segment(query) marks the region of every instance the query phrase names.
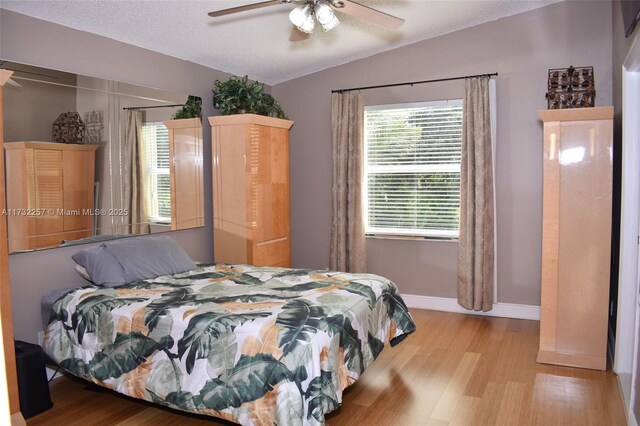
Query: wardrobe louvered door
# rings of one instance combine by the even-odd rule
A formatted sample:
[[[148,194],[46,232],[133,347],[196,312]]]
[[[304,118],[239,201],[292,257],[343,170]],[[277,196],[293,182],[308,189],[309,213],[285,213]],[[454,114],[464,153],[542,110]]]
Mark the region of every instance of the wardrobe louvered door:
[[[64,229],[64,216],[59,214],[63,207],[62,151],[54,150],[39,149],[33,151],[34,165],[33,170],[35,181],[35,193],[36,201],[35,208],[39,210],[44,208],[45,214],[36,216],[36,247],[43,247],[60,244],[61,238],[61,234]]]
[[[93,216],[90,211],[94,208],[95,155],[98,145],[74,145],[46,142],[26,141],[6,142],[4,146],[6,159],[7,181],[7,208],[16,211],[26,212],[30,214],[13,214],[8,216],[9,238],[9,248],[10,252],[59,246],[63,240],[73,240],[93,235]]]

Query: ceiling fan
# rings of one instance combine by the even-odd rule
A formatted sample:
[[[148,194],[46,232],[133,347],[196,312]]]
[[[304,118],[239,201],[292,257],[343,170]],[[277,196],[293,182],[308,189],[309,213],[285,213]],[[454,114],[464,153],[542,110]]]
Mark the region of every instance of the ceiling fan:
[[[404,23],[403,19],[399,18],[350,0],[269,0],[242,6],[219,10],[208,13],[212,18],[276,5],[293,3],[298,5],[289,13],[289,19],[294,26],[291,33],[290,41],[298,41],[308,38],[315,28],[317,22],[325,31],[329,31],[337,26],[340,22],[334,12],[344,13],[359,18],[388,29],[397,29]]]
[[[24,87],[13,78],[22,78],[14,74],[12,79],[11,75],[16,73],[27,74],[46,77],[51,78],[58,78],[53,76],[52,76],[35,72],[28,71],[20,69],[13,68],[11,68],[11,64],[4,61],[0,60],[0,72],[2,75],[1,79],[6,81],[6,83],[16,87]]]
[[[5,82],[13,86],[20,87],[22,87],[22,85],[14,80],[11,76],[11,71],[0,68],[0,83],[4,83]]]

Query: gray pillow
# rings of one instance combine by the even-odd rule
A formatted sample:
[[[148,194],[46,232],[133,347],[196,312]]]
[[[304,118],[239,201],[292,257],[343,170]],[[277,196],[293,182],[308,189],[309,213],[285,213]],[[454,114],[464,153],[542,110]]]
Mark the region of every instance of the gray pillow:
[[[97,285],[108,287],[114,287],[122,285],[126,283],[124,269],[118,261],[105,246],[103,243],[99,245],[90,247],[74,254],[72,258],[77,264],[85,268],[91,279],[91,281]]]
[[[140,237],[130,238],[104,243],[106,248],[121,266],[124,272],[124,281],[129,283],[160,276],[180,273],[196,269],[196,265],[176,242],[167,236],[158,236],[156,237]]]

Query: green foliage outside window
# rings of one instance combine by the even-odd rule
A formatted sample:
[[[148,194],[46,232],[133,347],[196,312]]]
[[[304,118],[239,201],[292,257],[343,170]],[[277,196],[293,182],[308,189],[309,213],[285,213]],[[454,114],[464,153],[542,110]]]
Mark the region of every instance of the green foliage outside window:
[[[450,236],[456,236],[459,225],[460,193],[460,176],[459,172],[462,112],[460,104],[436,107],[378,110],[367,111],[367,162],[368,230],[375,233],[377,229],[394,229],[418,235],[427,235],[432,231]]]

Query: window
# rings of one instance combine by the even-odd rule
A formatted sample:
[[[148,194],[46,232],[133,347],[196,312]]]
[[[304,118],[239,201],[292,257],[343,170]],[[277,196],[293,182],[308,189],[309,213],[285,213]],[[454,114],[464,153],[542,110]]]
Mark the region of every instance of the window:
[[[462,99],[445,101],[366,107],[365,112],[365,178],[366,234],[405,235],[444,238],[457,238],[459,227],[460,193],[460,170],[462,127]]]
[[[145,186],[145,197],[147,201],[148,211],[150,221],[159,222],[167,222],[171,220],[171,206],[169,158],[169,137],[168,130],[162,122],[145,122],[142,128],[142,134],[144,149],[144,159],[145,169],[144,174],[147,178],[147,183]]]

